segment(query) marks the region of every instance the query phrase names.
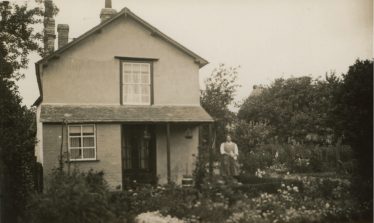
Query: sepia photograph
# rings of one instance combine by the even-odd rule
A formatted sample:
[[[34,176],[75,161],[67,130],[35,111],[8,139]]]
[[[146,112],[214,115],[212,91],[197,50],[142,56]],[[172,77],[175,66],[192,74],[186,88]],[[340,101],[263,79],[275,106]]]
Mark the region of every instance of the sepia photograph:
[[[85,0],[0,0],[0,223],[373,223],[373,30],[373,0]]]

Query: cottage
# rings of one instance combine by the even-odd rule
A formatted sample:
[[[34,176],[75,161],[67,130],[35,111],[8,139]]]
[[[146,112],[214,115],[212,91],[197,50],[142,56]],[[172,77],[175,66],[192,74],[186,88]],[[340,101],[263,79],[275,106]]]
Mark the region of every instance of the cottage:
[[[111,1],[107,0],[101,12],[101,23],[72,41],[68,42],[69,25],[58,24],[58,49],[54,51],[55,33],[55,23],[51,12],[45,12],[45,47],[47,55],[35,64],[40,96],[35,103],[37,107],[37,136],[39,141],[35,150],[37,159],[43,166],[44,178],[48,178],[50,171],[62,161],[65,165],[85,170],[93,169],[104,172],[107,181],[112,188],[121,188],[126,182],[135,180],[139,182],[164,184],[172,181],[180,184],[184,174],[191,174],[195,157],[198,151],[198,125],[214,121],[200,105],[199,98],[199,69],[209,62],[158,30],[126,8],[118,12],[111,8]],[[46,0],[46,10],[52,1]]]

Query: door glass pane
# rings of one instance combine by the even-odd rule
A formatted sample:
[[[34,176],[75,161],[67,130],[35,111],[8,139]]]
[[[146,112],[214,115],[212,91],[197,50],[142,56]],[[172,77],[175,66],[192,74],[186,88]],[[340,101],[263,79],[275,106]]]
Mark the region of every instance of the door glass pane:
[[[132,169],[132,165],[131,158],[132,157],[131,150],[132,149],[130,145],[130,144],[126,138],[125,149],[125,156],[124,163],[125,169]]]
[[[148,140],[140,139],[141,141],[141,145],[139,153],[140,159],[140,165],[139,165],[141,169],[148,169],[148,165],[149,149],[149,142]]]

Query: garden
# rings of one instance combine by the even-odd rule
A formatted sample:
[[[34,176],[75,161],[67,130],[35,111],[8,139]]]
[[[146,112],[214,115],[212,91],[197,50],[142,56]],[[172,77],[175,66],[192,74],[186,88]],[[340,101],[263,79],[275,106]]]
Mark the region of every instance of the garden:
[[[157,222],[164,223],[201,222],[324,222],[361,222],[367,220],[372,210],[370,202],[362,202],[356,195],[351,183],[351,177],[345,173],[339,174],[331,172],[309,172],[303,173],[298,170],[286,169],[286,165],[272,164],[267,168],[257,169],[254,173],[248,172],[243,172],[236,178],[223,178],[218,175],[209,176],[208,168],[200,169],[195,171],[195,177],[203,171],[206,175],[199,185],[189,186],[184,186],[172,184],[162,185],[149,185],[133,182],[122,191],[118,192],[110,191],[104,179],[104,173],[92,171],[85,173],[75,170],[70,174],[56,169],[53,173],[49,187],[41,194],[35,194],[28,205],[28,222]],[[273,160],[278,160],[274,156]]]

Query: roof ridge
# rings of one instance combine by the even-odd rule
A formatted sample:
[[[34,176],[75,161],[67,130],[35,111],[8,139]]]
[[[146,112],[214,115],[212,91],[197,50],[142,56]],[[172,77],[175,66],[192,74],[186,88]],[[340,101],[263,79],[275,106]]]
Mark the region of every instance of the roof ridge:
[[[208,64],[208,61],[203,58],[187,48],[173,39],[162,32],[158,29],[141,18],[134,13],[128,8],[124,7],[117,13],[111,18],[104,21],[93,27],[73,40],[62,47],[58,49],[49,55],[43,58],[36,62],[36,64],[41,64],[39,63],[45,62],[57,56],[78,43],[98,31],[105,26],[118,18],[123,15],[129,15],[138,22],[150,29],[156,34],[157,34],[161,37],[166,41],[183,51],[187,54],[194,58],[196,62],[200,63],[200,68]]]

